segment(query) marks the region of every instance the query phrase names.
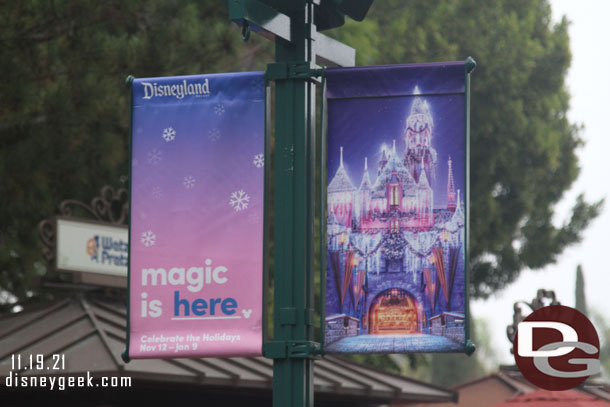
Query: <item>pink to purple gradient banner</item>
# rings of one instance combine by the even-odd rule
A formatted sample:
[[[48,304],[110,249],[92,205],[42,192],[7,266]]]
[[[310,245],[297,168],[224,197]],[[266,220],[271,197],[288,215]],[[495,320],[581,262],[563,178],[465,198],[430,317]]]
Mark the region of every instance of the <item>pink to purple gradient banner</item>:
[[[263,72],[138,79],[133,81],[131,188],[128,357],[136,359],[223,356],[254,356],[262,354],[263,286],[264,107],[265,105]]]

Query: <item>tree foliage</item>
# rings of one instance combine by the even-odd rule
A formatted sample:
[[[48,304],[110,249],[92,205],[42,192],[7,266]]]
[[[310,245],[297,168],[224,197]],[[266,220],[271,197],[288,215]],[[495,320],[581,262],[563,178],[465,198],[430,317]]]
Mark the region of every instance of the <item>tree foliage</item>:
[[[19,299],[28,298],[32,279],[45,271],[36,229],[36,223],[52,214],[61,200],[71,198],[87,201],[105,184],[117,185],[128,168],[128,93],[122,84],[127,73],[138,77],[261,69],[272,60],[272,43],[253,34],[249,43],[242,44],[238,29],[228,22],[226,11],[219,0],[152,0],[116,1],[27,0],[1,3],[0,65],[4,76],[0,84],[0,198],[0,291],[13,293]],[[361,23],[351,22],[330,33],[357,48],[359,64],[384,64],[465,59],[472,55],[479,64],[472,81],[471,136],[471,283],[475,296],[486,296],[514,280],[524,268],[539,268],[553,262],[563,249],[580,240],[583,231],[600,210],[600,203],[589,204],[581,196],[575,201],[571,218],[561,227],[552,223],[554,206],[578,176],[577,148],[582,145],[579,127],[568,121],[569,96],[564,81],[570,58],[566,19],[553,26],[547,0],[441,0],[434,2],[419,0],[387,0],[374,2],[368,17]]]
[[[263,69],[263,60],[271,59],[269,42],[256,37],[244,46],[238,29],[227,21],[226,10],[219,1],[163,0],[39,1],[0,2],[0,71],[4,74],[0,86],[0,194],[0,292],[9,292],[22,301],[37,291],[31,281],[45,272],[36,223],[54,214],[61,200],[74,199],[89,202],[104,184],[120,186],[128,174],[129,98],[124,82],[128,74],[140,77]]]
[[[610,323],[605,312],[601,312],[592,307],[590,311],[591,319],[594,324],[600,340],[600,353],[599,358],[602,370],[602,379],[607,382],[610,378]]]
[[[485,297],[515,280],[523,268],[538,269],[556,261],[557,257],[566,247],[580,241],[584,230],[600,212],[602,202],[587,203],[582,195],[575,200],[570,218],[561,226],[553,224],[554,207],[578,176],[579,169],[576,151],[583,143],[580,135],[582,128],[568,121],[569,97],[564,80],[571,60],[568,33],[568,21],[564,18],[557,24],[552,23],[550,6],[546,0],[500,0],[491,2],[483,0],[446,0],[433,2],[414,0],[405,3],[399,0],[374,2],[366,25],[351,23],[345,28],[337,30],[336,35],[348,42],[365,36],[372,49],[358,47],[361,63],[407,63],[431,61],[462,60],[472,55],[478,64],[471,81],[470,260],[472,293],[478,297]],[[358,31],[362,26],[367,30],[366,34]]]
[[[582,313],[589,317],[597,332],[600,341],[599,358],[602,370],[602,378],[607,381],[610,377],[610,323],[607,318],[607,315],[594,307],[588,308],[587,303],[585,289],[584,275],[581,264],[577,268],[575,286],[575,308]]]
[[[581,265],[578,265],[576,273],[575,292],[575,308],[583,314],[587,315],[587,308],[585,290],[584,276]]]

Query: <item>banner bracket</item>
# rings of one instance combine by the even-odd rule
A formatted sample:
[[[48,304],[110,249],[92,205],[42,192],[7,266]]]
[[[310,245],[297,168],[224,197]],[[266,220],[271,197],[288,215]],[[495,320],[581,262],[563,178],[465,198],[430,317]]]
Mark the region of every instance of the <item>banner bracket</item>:
[[[466,60],[465,62],[466,72],[468,74],[472,73],[475,69],[477,64],[476,65],[476,61],[473,58],[469,56]]]
[[[272,341],[264,344],[263,352],[265,357],[275,359],[321,359],[321,345],[317,342],[309,341],[303,340],[305,341]]]
[[[274,80],[299,79],[309,79],[321,77],[325,75],[325,68],[316,68],[316,65],[310,62],[305,62],[277,63],[268,64],[265,74],[265,78],[267,81]]]
[[[474,353],[476,349],[476,345],[469,339],[466,341],[465,350],[465,354],[468,356],[470,356]]]

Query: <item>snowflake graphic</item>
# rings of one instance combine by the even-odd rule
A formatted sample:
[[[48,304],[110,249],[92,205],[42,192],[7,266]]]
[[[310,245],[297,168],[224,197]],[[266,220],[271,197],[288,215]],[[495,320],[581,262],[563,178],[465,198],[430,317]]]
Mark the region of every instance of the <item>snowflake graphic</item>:
[[[258,79],[253,79],[250,83],[250,85],[251,89],[255,92],[262,92],[264,89],[264,85],[262,80]]]
[[[161,187],[157,186],[155,186],[152,190],[152,195],[156,198],[161,198],[162,196],[162,191]]]
[[[239,211],[247,209],[250,197],[242,190],[231,193],[229,204],[235,211]]]
[[[254,156],[253,163],[257,168],[262,168],[264,165],[264,154],[257,154]]]
[[[154,165],[155,165],[161,161],[162,159],[162,153],[160,150],[154,149],[148,153],[148,162]]]
[[[189,175],[184,178],[183,184],[186,189],[191,189],[194,187],[196,179],[192,176]]]
[[[220,116],[221,115],[225,112],[225,108],[224,105],[220,104],[218,104],[214,106],[214,112],[215,114]]]
[[[141,242],[144,246],[149,247],[155,245],[156,235],[150,230],[147,231],[142,233],[141,238]]]
[[[208,138],[212,141],[217,141],[220,137],[221,136],[220,131],[216,128],[212,129],[211,129],[208,134]]]
[[[261,217],[260,216],[258,213],[253,213],[249,215],[248,219],[249,223],[253,224],[257,224],[260,220]]]
[[[169,127],[165,129],[164,128],[162,137],[166,142],[170,142],[174,140],[176,135],[176,131],[171,127]]]

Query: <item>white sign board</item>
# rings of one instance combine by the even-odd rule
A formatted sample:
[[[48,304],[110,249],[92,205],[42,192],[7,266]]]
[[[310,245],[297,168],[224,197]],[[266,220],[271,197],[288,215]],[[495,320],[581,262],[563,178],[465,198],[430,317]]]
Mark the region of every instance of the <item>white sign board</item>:
[[[96,273],[115,276],[127,277],[128,263],[128,228],[120,226],[111,226],[87,222],[57,218],[57,241],[56,264],[58,270]]]

